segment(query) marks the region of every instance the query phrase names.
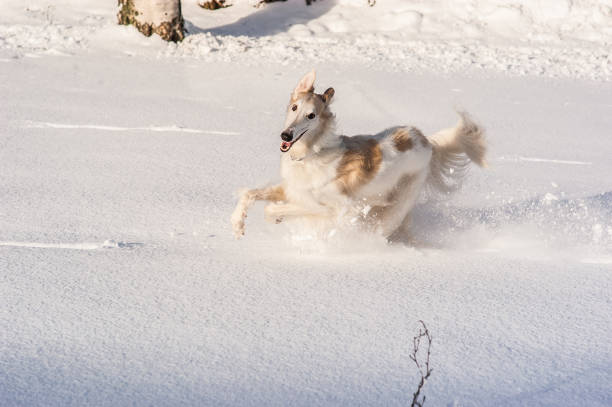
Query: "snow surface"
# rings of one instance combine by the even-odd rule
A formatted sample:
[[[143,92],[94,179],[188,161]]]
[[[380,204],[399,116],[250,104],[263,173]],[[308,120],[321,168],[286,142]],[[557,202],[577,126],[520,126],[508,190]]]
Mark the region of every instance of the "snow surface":
[[[611,6],[608,1],[415,1],[381,0],[371,9],[360,1],[319,1],[309,8],[295,0],[254,9],[245,1],[215,12],[201,11],[193,1],[182,4],[191,34],[178,46],[115,25],[113,1],[10,1],[0,4],[0,394],[0,406],[65,405],[409,405],[418,375],[408,355],[421,318],[433,333],[432,376],[424,388],[428,405],[487,406],[612,406],[612,146],[612,84],[610,80]],[[237,189],[278,180],[278,137],[289,92],[303,73],[316,66],[319,87],[334,86],[339,129],[343,134],[369,133],[397,124],[415,124],[429,134],[456,121],[454,106],[466,108],[486,127],[491,147],[488,170],[473,170],[460,194],[421,202],[415,213],[416,246],[390,245],[367,236],[340,236],[327,242],[310,241],[280,225],[265,224],[260,205],[249,215],[245,239],[234,241],[229,223]]]

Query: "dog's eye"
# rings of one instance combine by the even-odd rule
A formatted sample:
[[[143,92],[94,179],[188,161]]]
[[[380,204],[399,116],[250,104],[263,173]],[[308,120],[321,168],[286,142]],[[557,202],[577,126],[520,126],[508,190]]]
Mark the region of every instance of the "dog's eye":
[[[294,104],[291,109],[292,111],[296,111],[297,109],[297,105]]]
[[[311,120],[315,118],[315,114],[314,113],[310,113],[307,117]]]

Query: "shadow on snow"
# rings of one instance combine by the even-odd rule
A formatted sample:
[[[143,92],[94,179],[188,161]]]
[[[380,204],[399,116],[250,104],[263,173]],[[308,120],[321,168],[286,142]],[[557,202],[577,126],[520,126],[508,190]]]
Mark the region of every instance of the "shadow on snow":
[[[288,29],[297,24],[304,24],[321,16],[329,11],[335,5],[335,1],[331,0],[313,3],[311,6],[306,6],[302,0],[295,2],[284,2],[268,4],[260,10],[241,18],[235,22],[221,26],[206,30],[200,28],[194,25],[190,22],[186,20],[186,27],[189,34],[196,34],[209,32],[214,35],[244,36],[259,37],[268,36],[287,31]]]

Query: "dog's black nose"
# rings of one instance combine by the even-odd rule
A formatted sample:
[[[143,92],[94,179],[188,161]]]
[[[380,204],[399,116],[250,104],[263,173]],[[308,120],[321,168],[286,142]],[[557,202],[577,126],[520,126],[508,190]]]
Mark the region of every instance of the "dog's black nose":
[[[290,142],[293,138],[292,132],[288,131],[285,131],[281,133],[281,138],[283,141]]]

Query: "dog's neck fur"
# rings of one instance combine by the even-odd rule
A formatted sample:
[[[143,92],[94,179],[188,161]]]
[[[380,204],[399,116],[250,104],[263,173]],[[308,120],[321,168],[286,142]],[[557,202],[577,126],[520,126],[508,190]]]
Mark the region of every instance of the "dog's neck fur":
[[[335,116],[327,106],[324,111],[320,114],[319,124],[304,142],[296,144],[289,153],[292,160],[295,161],[301,161],[309,157],[315,156],[324,150],[336,148],[340,145],[341,141],[339,137],[335,134],[336,124]]]

